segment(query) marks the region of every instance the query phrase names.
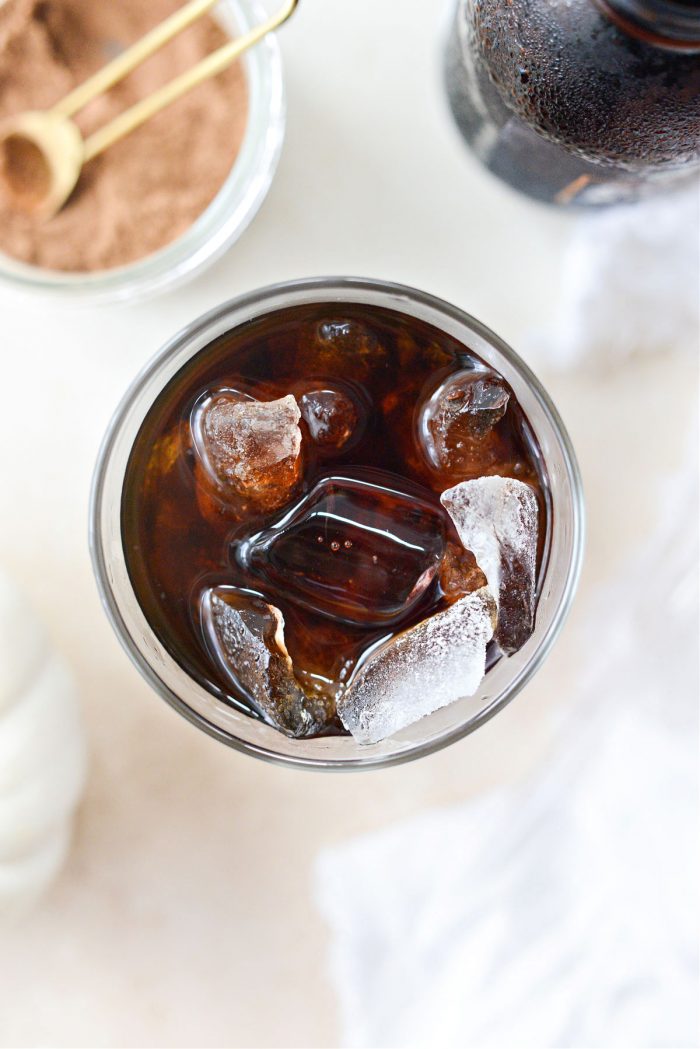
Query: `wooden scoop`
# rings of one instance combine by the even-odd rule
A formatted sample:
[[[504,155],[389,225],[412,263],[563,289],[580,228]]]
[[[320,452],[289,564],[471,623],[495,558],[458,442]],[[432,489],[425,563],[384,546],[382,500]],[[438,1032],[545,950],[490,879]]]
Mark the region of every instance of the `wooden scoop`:
[[[193,0],[184,6],[65,97],[50,110],[26,112],[6,119],[0,124],[0,176],[6,193],[16,207],[46,220],[58,212],[70,196],[78,180],[83,165],[200,83],[220,73],[245,51],[287,20],[298,6],[298,0],[287,0],[279,12],[244,36],[228,43],[170,82],[135,104],[103,127],[84,139],[72,117],[94,98],[110,88],[161,47],[213,7],[218,0]]]

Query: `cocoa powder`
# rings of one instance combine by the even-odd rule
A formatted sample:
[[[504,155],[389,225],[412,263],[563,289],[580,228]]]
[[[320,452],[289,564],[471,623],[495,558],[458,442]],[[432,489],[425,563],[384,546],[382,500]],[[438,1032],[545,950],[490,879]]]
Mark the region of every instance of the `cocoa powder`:
[[[27,263],[61,271],[94,271],[125,265],[157,251],[184,233],[212,201],[228,175],[240,147],[247,119],[247,90],[242,66],[238,62],[223,73],[198,87],[85,166],[75,192],[59,214],[43,222],[19,212],[5,199],[0,199],[0,251]],[[46,109],[182,4],[180,0],[9,0],[0,3],[0,118],[29,109]],[[212,16],[203,17],[107,93],[94,100],[74,119],[86,135],[229,40]]]

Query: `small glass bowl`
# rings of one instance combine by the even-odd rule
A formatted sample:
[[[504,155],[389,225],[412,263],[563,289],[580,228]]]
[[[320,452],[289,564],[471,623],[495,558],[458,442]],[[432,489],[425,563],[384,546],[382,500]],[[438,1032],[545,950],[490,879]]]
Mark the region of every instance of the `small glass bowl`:
[[[159,694],[192,723],[231,747],[270,761],[292,767],[344,770],[384,767],[427,755],[470,733],[504,707],[522,689],[543,662],[561,628],[576,589],[582,559],[584,524],[582,489],[576,460],[565,428],[546,392],[526,365],[500,338],[472,317],[444,301],[405,286],[354,278],[318,278],[276,285],[232,300],[193,322],[170,341],[136,379],[119,406],[103,442],[94,476],[90,514],[90,543],[93,565],[104,607],[121,642],[136,666]],[[499,661],[486,675],[476,694],[436,711],[381,743],[364,747],[348,736],[292,740],[266,724],[234,709],[192,680],[161,643],[141,610],[129,577],[122,540],[121,517],[123,483],[133,443],[146,416],[159,394],[181,368],[220,336],[263,315],[288,307],[313,303],[357,304],[383,307],[429,323],[464,344],[506,378],[526,416],[542,455],[550,487],[551,513],[544,563],[540,573],[535,632],[518,652]]]
[[[270,34],[242,56],[248,89],[248,122],[241,147],[228,177],[211,204],[184,234],[160,250],[128,265],[95,272],[67,273],[26,265],[0,252],[0,279],[18,289],[56,297],[63,301],[90,304],[100,302],[131,301],[169,290],[190,278],[220,257],[242,233],[257,212],[270,187],[278,162],[284,137],[285,101],[280,49],[274,34]],[[242,35],[265,20],[270,15],[258,0],[221,0],[212,13],[231,35]]]

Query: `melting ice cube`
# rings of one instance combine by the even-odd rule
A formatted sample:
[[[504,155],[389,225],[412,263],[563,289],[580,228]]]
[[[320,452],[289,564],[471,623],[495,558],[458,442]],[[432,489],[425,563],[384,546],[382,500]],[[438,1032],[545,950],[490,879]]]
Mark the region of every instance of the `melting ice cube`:
[[[402,480],[382,473],[382,484],[347,476],[323,478],[299,504],[279,522],[236,549],[240,559],[274,590],[301,606],[350,624],[383,625],[396,622],[412,611],[436,577],[444,548],[444,524],[441,510],[402,487]]]
[[[466,370],[449,376],[423,404],[418,413],[419,442],[429,463],[437,470],[446,469],[453,471],[482,472],[494,461],[493,441],[489,438],[494,427],[503,417],[508,406],[509,394],[500,378],[493,373],[476,370]]]
[[[293,396],[289,395],[277,400],[262,402],[231,391],[214,396],[202,409],[196,425],[195,446],[206,468],[220,486],[248,499],[267,510],[277,509],[289,500],[301,472],[301,432],[299,427],[300,411]]]
[[[454,522],[464,547],[472,552],[484,574],[498,604],[498,622],[495,637],[503,651],[510,654],[518,650],[530,636],[534,627],[537,546],[538,538],[538,508],[535,493],[529,485],[515,479],[497,476],[489,476],[461,482],[443,493],[440,499]]]
[[[487,581],[472,552],[460,545],[448,541],[440,568],[439,575],[440,586],[444,596],[449,601],[453,601],[469,593],[487,585]]]
[[[321,322],[317,329],[317,341],[323,352],[335,356],[351,354],[356,357],[370,357],[377,353],[379,348],[379,343],[375,334],[361,322],[349,319],[338,318]]]
[[[285,645],[283,616],[279,609],[258,598],[228,586],[207,589],[202,596],[200,606],[201,621],[208,648],[218,665],[270,724],[293,737],[302,737],[319,732],[330,715],[321,697],[307,696],[294,677],[292,662]]]
[[[475,694],[485,674],[486,646],[492,636],[495,617],[495,602],[488,588],[482,587],[394,638],[371,655],[338,703],[338,713],[343,724],[360,743],[369,744],[385,739],[412,723],[460,698]]]
[[[358,407],[350,396],[342,390],[330,388],[308,389],[299,396],[299,407],[312,439],[322,451],[338,451],[346,447],[358,428],[359,416]]]
[[[392,364],[392,356],[389,350],[369,327],[361,322],[341,315],[321,321],[313,330],[303,333],[296,363],[299,374],[321,376],[338,376],[366,382],[373,373],[386,370]]]

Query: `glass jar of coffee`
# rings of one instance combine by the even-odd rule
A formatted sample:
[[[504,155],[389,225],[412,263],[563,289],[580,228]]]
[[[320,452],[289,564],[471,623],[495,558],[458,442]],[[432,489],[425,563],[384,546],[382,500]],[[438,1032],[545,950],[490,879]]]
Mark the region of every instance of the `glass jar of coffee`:
[[[463,137],[487,168],[516,189],[547,203],[592,205],[622,202],[692,177],[700,162],[700,4],[691,0],[459,0],[446,54],[446,85],[452,112]]]

